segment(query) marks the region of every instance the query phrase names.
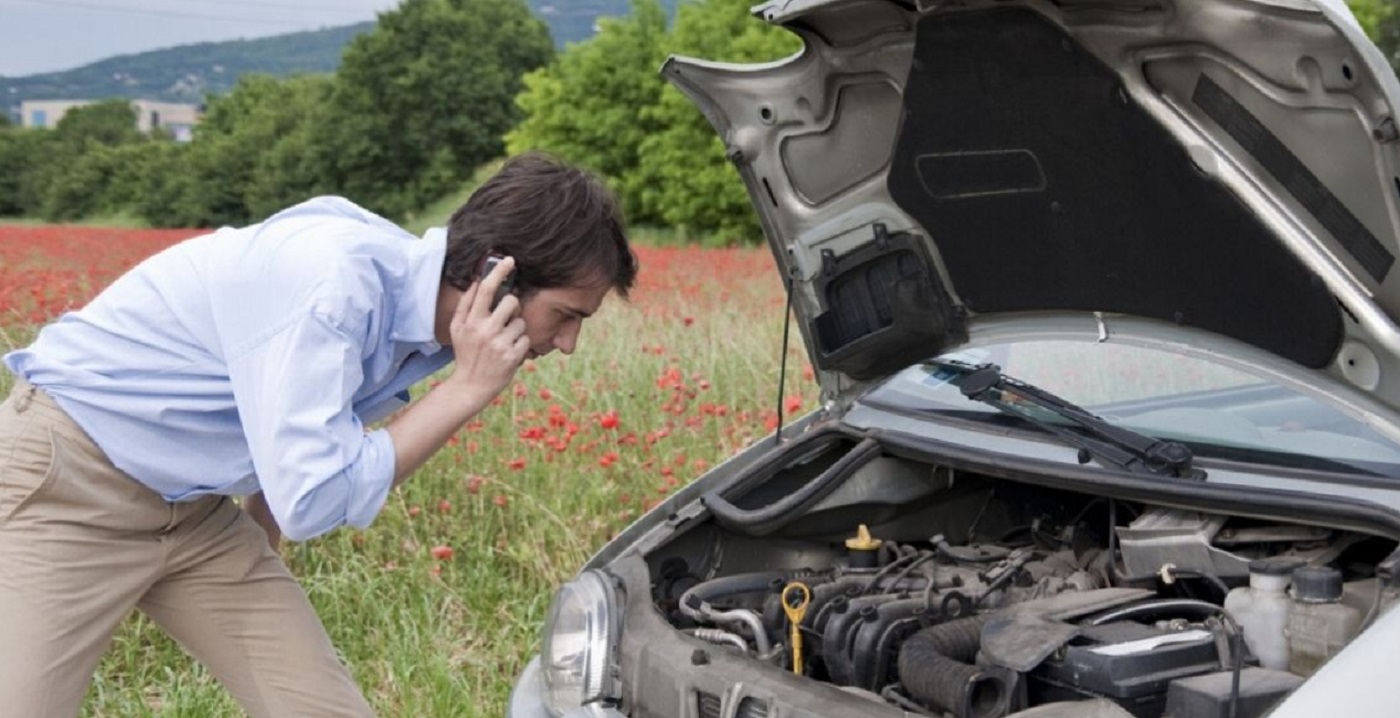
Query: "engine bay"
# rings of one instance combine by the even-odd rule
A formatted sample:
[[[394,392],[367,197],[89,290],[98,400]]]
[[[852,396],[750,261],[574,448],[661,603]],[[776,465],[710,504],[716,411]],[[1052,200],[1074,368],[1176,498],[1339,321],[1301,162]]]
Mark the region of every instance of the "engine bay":
[[[653,606],[669,625],[698,643],[916,715],[979,718],[1069,716],[1205,718],[1262,716],[1390,606],[1397,595],[1377,569],[1396,549],[1396,541],[1375,534],[1253,513],[1236,515],[1059,489],[893,454],[874,441],[832,434],[806,439],[741,480],[702,498],[709,516],[686,527],[647,555]]]

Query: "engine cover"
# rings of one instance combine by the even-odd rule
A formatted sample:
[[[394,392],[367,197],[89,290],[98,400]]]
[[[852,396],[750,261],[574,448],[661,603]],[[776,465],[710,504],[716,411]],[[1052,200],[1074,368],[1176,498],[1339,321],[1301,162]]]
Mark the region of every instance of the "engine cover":
[[[1206,630],[1169,631],[1130,621],[1123,621],[1087,627],[1060,650],[1027,675],[1027,687],[1033,704],[1052,701],[1102,697],[1111,699],[1136,716],[1157,718],[1164,710],[1169,682],[1175,679],[1217,671],[1222,668],[1214,635]]]

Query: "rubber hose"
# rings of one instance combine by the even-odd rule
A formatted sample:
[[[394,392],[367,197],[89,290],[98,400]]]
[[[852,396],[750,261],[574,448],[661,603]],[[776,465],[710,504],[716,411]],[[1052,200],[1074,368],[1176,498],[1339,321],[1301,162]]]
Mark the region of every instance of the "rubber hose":
[[[704,494],[701,500],[720,524],[752,536],[767,535],[801,517],[807,510],[840,486],[853,474],[868,462],[881,454],[882,450],[879,443],[873,439],[865,438],[818,475],[794,491],[766,506],[754,509],[741,509],[715,491]]]
[[[1148,599],[1109,610],[1082,621],[1086,625],[1095,626],[1117,621],[1167,614],[1189,613],[1217,615],[1223,612],[1222,607],[1204,600],[1184,598],[1167,598],[1163,599]]]
[[[898,662],[900,680],[909,695],[936,709],[952,713],[959,718],[993,718],[1006,711],[1008,690],[1001,678],[971,664],[979,648],[982,630],[988,619],[985,614],[953,620],[924,629],[912,635],[901,647]]]
[[[682,611],[692,618],[700,618],[701,605],[712,603],[721,598],[738,595],[772,591],[776,581],[785,581],[788,573],[779,571],[767,571],[731,575],[699,583],[686,591],[681,597],[679,604]]]

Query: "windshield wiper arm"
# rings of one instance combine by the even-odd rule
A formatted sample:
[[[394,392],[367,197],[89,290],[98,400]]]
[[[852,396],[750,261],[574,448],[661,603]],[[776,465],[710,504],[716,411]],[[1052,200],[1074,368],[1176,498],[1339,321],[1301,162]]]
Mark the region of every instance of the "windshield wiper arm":
[[[954,370],[958,375],[950,380],[968,399],[986,404],[1004,413],[1017,417],[1050,433],[1079,448],[1081,463],[1087,463],[1091,457],[1131,472],[1190,478],[1204,478],[1205,473],[1192,467],[1193,452],[1180,442],[1166,441],[1115,426],[1079,407],[1040,388],[1004,375],[996,364],[967,365],[960,362],[940,361],[939,365]],[[1018,404],[1030,404],[1076,424],[1086,435],[1071,430],[1059,424],[1039,418]],[[1018,400],[1006,401],[1008,395]]]

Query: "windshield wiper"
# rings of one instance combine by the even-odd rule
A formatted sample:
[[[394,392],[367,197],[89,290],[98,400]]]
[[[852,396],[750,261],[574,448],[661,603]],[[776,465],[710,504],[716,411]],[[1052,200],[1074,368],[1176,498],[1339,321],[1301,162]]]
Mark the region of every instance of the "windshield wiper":
[[[1081,408],[1038,387],[1007,376],[994,364],[969,365],[961,362],[942,360],[935,365],[957,373],[950,380],[968,399],[988,405],[1004,413],[1018,418],[1058,437],[1078,448],[1080,463],[1087,463],[1093,458],[1131,472],[1197,479],[1203,479],[1206,473],[1191,466],[1193,454],[1184,444],[1162,440],[1113,425]],[[1075,424],[1080,431],[1074,431],[1061,424],[1038,417],[1029,409],[1031,405]]]

